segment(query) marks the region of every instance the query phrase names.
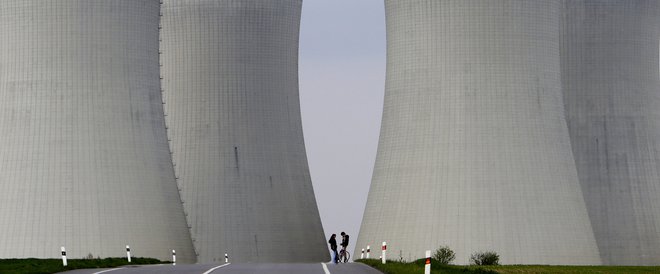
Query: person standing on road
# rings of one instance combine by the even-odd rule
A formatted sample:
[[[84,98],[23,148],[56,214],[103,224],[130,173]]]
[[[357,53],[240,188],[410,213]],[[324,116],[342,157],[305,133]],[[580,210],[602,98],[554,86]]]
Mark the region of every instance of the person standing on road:
[[[345,252],[347,247],[349,244],[349,235],[344,232],[341,232],[342,240],[340,246],[341,244],[342,250],[342,255],[345,256]],[[343,258],[342,259],[343,261]]]
[[[341,244],[340,244],[345,251],[346,249],[346,248],[349,244],[349,235],[344,232],[341,232],[342,240]]]
[[[329,241],[328,241],[330,245],[330,249],[334,252],[333,261],[336,265],[338,263],[339,257],[338,259],[337,243],[336,238],[336,234],[332,234]]]

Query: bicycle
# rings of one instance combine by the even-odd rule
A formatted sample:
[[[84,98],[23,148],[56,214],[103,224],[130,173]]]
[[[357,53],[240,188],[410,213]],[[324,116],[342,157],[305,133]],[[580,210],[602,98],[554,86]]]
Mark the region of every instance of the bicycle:
[[[350,259],[351,254],[346,250],[345,249],[341,249],[339,253],[339,262],[346,263],[348,263]]]

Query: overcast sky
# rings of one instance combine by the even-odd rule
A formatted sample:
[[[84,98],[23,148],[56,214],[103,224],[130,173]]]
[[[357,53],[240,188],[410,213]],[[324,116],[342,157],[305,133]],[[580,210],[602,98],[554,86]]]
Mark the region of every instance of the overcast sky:
[[[299,69],[301,108],[304,134],[310,170],[318,205],[326,236],[344,231],[351,235],[350,251],[355,247],[368,192],[376,154],[382,111],[385,75],[385,28],[384,5],[382,0],[304,0],[302,13]]]

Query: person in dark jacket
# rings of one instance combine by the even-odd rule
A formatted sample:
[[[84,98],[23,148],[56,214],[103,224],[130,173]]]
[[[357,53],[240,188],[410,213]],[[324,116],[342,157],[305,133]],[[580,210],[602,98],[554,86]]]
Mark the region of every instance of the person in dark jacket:
[[[346,249],[349,244],[349,235],[344,232],[341,232],[342,240],[340,245],[342,246],[342,250],[346,250]]]
[[[338,262],[338,256],[337,247],[336,234],[332,234],[332,235],[329,240],[330,248],[334,253],[333,261],[336,265]]]

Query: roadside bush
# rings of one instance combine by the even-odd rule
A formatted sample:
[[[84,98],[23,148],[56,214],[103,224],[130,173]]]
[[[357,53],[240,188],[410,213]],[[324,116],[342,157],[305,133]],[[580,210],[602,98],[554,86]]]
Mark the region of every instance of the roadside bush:
[[[455,252],[452,250],[447,246],[442,246],[436,250],[432,255],[432,258],[442,265],[449,265],[455,258]]]
[[[491,251],[487,251],[485,252],[477,252],[472,254],[470,258],[470,260],[471,264],[478,265],[499,265],[499,255],[495,252]]]

